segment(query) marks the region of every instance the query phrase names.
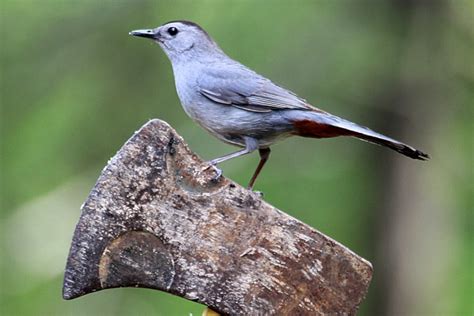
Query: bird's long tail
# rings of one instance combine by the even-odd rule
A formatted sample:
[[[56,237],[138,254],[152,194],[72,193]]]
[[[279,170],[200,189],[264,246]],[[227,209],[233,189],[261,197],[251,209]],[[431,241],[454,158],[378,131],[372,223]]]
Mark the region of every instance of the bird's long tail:
[[[325,112],[307,111],[296,111],[300,113],[289,113],[289,118],[294,128],[294,134],[305,137],[320,138],[324,138],[342,136],[352,136],[368,142],[387,147],[413,159],[425,160],[429,159],[429,155],[408,145],[373,131],[371,129],[356,124]]]

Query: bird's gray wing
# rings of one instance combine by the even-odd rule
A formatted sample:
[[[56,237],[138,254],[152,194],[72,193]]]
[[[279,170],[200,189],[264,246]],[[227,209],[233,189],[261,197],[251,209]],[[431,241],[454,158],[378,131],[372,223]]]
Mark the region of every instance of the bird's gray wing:
[[[256,112],[269,112],[273,110],[291,109],[314,110],[304,99],[300,98],[293,93],[277,85],[247,68],[239,64],[228,65],[218,68],[206,68],[199,77],[197,84],[200,93],[207,98],[217,103],[237,107],[244,110]]]

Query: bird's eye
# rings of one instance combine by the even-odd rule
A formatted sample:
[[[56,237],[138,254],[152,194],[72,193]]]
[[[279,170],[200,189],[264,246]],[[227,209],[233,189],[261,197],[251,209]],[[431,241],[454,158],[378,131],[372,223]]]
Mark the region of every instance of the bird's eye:
[[[172,27],[168,28],[167,32],[172,36],[174,36],[178,33],[178,29],[175,27]]]

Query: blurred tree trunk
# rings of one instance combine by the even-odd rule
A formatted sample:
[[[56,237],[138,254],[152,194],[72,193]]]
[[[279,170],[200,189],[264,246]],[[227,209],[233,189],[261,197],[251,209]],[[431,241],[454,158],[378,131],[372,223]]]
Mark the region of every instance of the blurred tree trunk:
[[[379,99],[377,105],[386,107],[383,116],[377,121],[384,122],[384,129],[391,135],[425,151],[433,156],[432,160],[425,163],[409,160],[387,153],[387,164],[379,166],[379,175],[386,175],[379,179],[382,190],[376,221],[376,253],[375,274],[378,278],[376,303],[374,315],[416,315],[437,312],[430,309],[431,303],[438,291],[439,280],[433,280],[433,272],[441,268],[445,262],[442,258],[444,247],[438,247],[435,241],[437,235],[448,229],[441,219],[444,212],[450,212],[435,204],[436,194],[428,184],[433,171],[434,148],[436,144],[436,136],[442,125],[438,118],[448,115],[448,98],[443,89],[443,74],[440,65],[443,65],[442,29],[446,24],[448,18],[445,1],[425,1],[419,0],[403,1],[393,0],[392,4],[400,19],[400,72],[394,74],[392,89]]]

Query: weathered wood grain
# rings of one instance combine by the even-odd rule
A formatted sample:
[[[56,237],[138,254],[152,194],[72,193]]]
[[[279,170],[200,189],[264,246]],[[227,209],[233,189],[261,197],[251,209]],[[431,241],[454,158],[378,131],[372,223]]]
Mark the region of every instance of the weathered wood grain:
[[[372,273],[371,264],[335,241],[268,204],[258,195],[223,177],[215,179],[216,171],[192,153],[179,135],[165,122],[153,119],[140,129],[108,163],[82,208],[82,213],[75,231],[65,273],[63,298],[70,299],[105,288],[134,286],[151,288],[169,292],[204,304],[221,314],[240,315],[282,315],[355,314],[368,289]]]

